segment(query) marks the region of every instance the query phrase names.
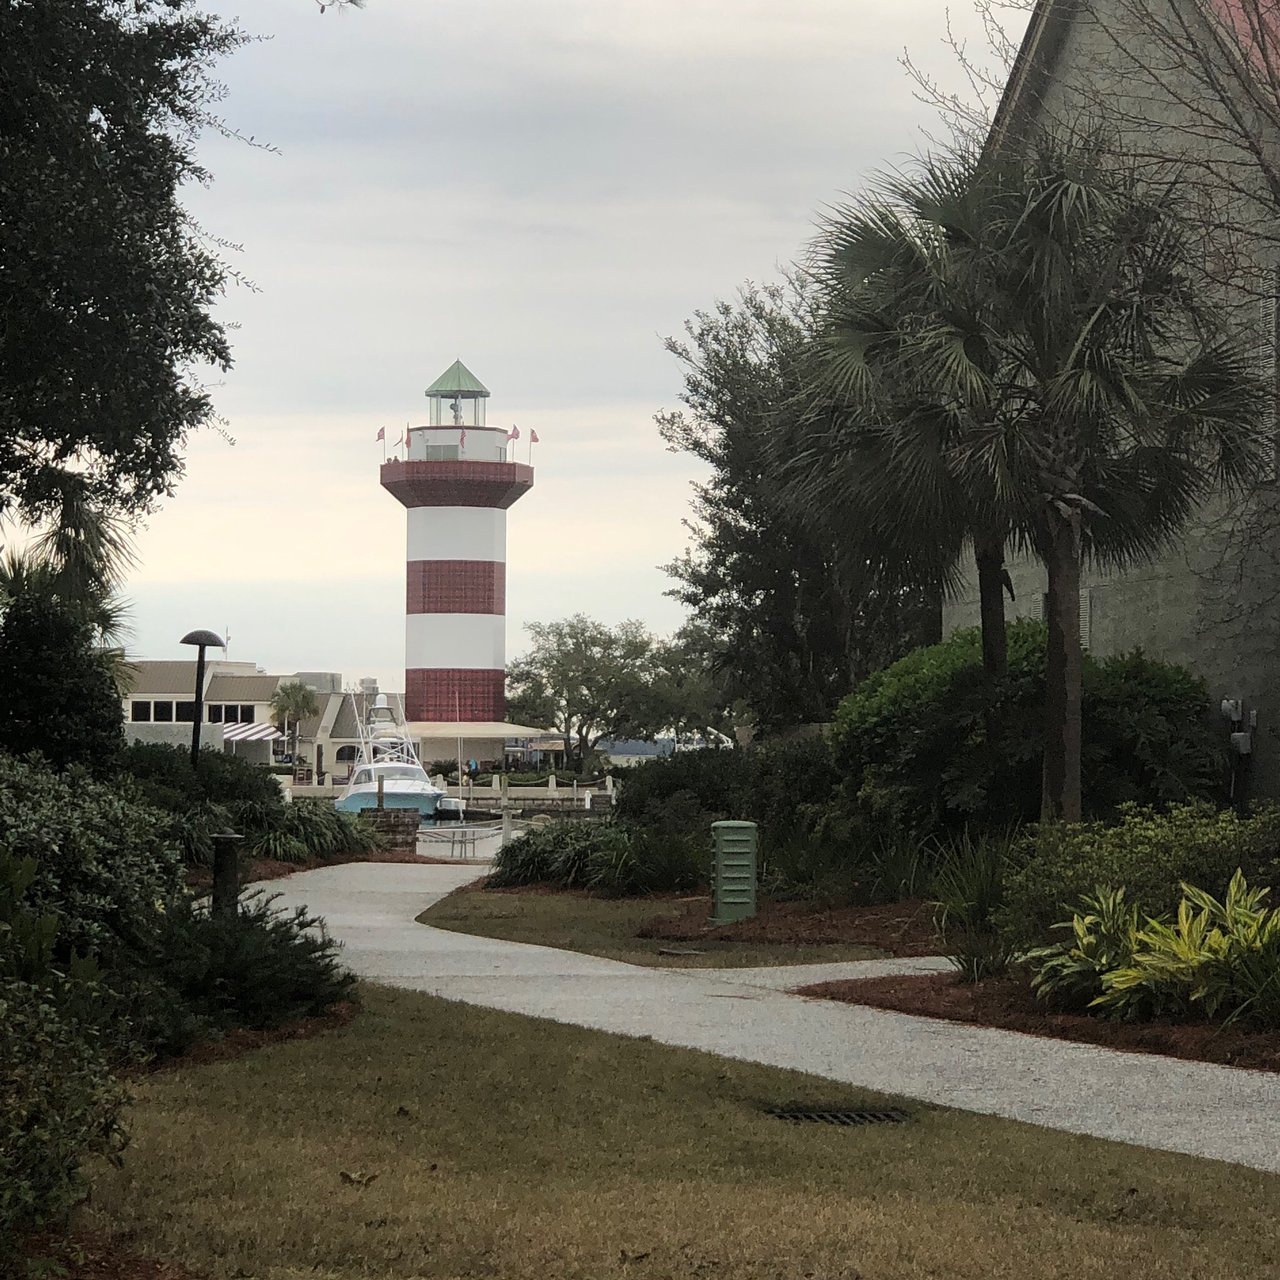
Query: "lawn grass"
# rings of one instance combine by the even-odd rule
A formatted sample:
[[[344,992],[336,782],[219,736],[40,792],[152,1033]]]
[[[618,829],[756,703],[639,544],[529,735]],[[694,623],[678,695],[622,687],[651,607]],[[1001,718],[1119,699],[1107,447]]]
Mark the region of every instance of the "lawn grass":
[[[468,886],[445,897],[417,917],[418,922],[453,931],[586,953],[636,964],[660,967],[746,967],[872,959],[885,954],[874,948],[852,944],[775,944],[704,939],[693,942],[676,942],[635,937],[639,925],[660,916],[678,917],[686,904],[672,898],[616,899],[568,893],[488,891]],[[675,951],[681,954],[663,955],[662,951]]]
[[[278,1044],[236,1060],[163,1073],[142,1081],[131,1117],[134,1139],[122,1169],[98,1168],[83,1226],[122,1235],[127,1246],[180,1261],[204,1276],[272,1280],[493,1276],[511,1280],[659,1280],[670,1277],[841,1280],[1089,1280],[1121,1276],[1213,1280],[1280,1274],[1280,1177],[911,1103],[911,1123],[854,1129],[788,1125],[761,1112],[768,1104],[859,1105],[875,1095],[806,1076],[384,988],[368,987],[364,1013],[326,1037]]]

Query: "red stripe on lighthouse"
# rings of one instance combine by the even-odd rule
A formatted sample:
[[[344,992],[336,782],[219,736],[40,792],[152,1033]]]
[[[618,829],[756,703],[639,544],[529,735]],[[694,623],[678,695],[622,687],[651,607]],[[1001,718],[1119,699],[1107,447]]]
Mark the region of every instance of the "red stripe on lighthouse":
[[[445,560],[416,560],[407,562],[406,612],[410,614],[443,613],[504,614],[505,610],[505,563],[494,561]]]
[[[410,721],[428,721],[501,722],[505,717],[504,672],[500,670],[475,670],[442,668],[414,669],[406,670],[406,715]]]

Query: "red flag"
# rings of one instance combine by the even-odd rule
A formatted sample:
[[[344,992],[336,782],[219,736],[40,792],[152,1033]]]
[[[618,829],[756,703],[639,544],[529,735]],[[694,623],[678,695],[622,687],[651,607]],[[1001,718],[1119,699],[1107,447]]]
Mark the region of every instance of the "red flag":
[[[530,443],[533,444],[539,443],[539,437],[536,430],[531,429],[530,436]]]
[[[465,428],[461,430],[459,440],[459,446],[460,452],[465,450],[466,438],[467,433]]]
[[[380,441],[385,442],[385,427],[381,427],[375,437],[375,441]]]
[[[518,426],[513,425],[511,430],[506,437],[508,441],[518,440],[520,437],[520,432]]]
[[[394,447],[398,449],[404,441],[404,436],[402,432],[402,436],[398,438]]]

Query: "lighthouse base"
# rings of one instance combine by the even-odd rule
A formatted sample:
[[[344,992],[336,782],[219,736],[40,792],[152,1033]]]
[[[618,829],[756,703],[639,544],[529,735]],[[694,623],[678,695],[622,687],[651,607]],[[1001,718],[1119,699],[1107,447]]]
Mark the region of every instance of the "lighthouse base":
[[[500,722],[505,719],[505,673],[501,670],[450,668],[421,668],[405,670],[405,713],[409,721]]]

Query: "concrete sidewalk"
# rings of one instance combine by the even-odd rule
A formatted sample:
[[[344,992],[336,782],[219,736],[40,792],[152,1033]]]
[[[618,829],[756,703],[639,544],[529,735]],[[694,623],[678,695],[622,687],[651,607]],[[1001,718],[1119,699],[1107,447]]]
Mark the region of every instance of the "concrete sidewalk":
[[[1280,1173],[1280,1076],[1130,1053],[785,994],[787,988],[832,978],[937,969],[937,960],[902,960],[731,970],[650,969],[566,951],[476,937],[414,924],[414,918],[440,897],[477,877],[477,867],[364,863],[320,869],[261,886],[282,894],[282,905],[304,904],[326,919],[352,970],[365,978],[475,1004],[802,1071],[890,1094],[1138,1145],[1219,1159]]]

